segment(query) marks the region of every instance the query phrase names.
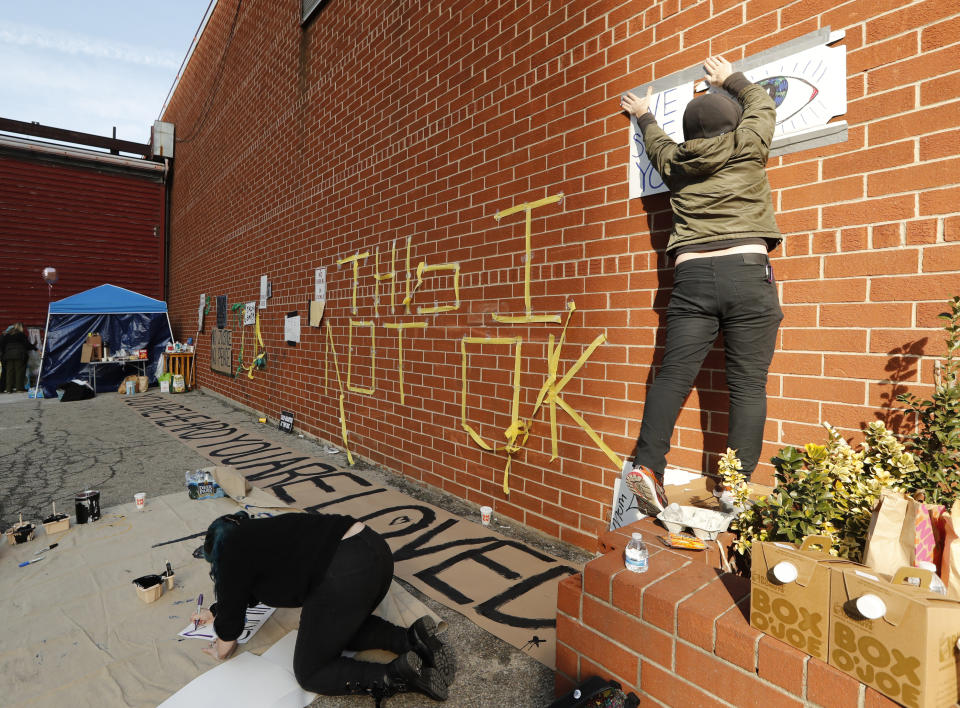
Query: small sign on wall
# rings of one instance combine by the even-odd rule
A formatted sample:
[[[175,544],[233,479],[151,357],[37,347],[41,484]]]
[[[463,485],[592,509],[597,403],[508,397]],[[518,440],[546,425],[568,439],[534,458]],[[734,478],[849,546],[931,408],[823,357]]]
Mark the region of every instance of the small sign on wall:
[[[279,419],[278,429],[284,432],[291,433],[293,432],[294,418],[294,413],[286,411],[281,411]]]
[[[212,370],[227,375],[233,375],[232,364],[232,334],[231,330],[223,329],[213,329],[211,333],[211,350],[210,357]]]
[[[216,317],[217,329],[225,329],[227,325],[228,311],[227,295],[217,295],[216,300],[217,308]]]

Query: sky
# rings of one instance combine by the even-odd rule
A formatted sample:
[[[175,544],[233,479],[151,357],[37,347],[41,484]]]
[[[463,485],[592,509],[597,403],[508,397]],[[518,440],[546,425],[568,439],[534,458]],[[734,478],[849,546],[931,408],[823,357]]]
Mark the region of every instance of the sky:
[[[211,0],[167,0],[161,4],[136,0],[0,0],[0,117],[111,137],[115,126],[118,138],[141,143],[149,142],[152,123],[158,119],[165,100]]]

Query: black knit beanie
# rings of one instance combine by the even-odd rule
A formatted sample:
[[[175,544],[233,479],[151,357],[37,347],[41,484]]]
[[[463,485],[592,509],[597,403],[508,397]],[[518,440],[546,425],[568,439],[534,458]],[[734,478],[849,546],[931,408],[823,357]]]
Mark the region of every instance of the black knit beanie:
[[[683,116],[683,126],[684,140],[715,137],[724,133],[733,131],[738,125],[742,115],[742,110],[738,102],[722,93],[708,93],[693,99],[688,103]]]

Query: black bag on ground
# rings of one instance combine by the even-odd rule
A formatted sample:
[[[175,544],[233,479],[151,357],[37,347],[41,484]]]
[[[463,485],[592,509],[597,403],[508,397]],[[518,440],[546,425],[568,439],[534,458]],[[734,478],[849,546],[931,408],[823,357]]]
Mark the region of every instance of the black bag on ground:
[[[91,387],[86,382],[69,381],[58,387],[64,391],[63,395],[60,399],[61,402],[67,402],[91,399],[95,397],[95,394]]]
[[[625,694],[617,682],[595,676],[587,679],[571,692],[553,702],[548,708],[636,708],[639,704],[639,698],[633,693]]]

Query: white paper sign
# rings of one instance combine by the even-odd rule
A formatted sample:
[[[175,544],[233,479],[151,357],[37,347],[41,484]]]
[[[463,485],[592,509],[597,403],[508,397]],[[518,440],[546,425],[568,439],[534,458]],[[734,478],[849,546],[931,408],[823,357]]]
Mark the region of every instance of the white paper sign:
[[[256,322],[256,316],[257,302],[247,302],[244,307],[244,325],[254,325]]]
[[[315,270],[315,288],[314,301],[326,300],[326,279],[327,271],[326,267],[322,267]]]
[[[285,318],[284,335],[285,340],[289,343],[300,343],[300,316],[295,313],[291,313]]]
[[[244,628],[237,640],[240,645],[248,642],[266,621],[275,612],[275,608],[261,604],[251,608],[247,608]],[[208,623],[195,628],[192,620],[183,631],[179,632],[178,636],[186,638],[203,639],[211,642],[217,638],[213,628],[213,623]]]
[[[616,479],[614,483],[611,519],[609,530],[613,530],[630,524],[646,516],[639,508],[635,496],[625,484],[626,477],[633,467],[631,460],[624,463],[620,479]]]
[[[259,309],[266,309],[267,305],[268,291],[268,281],[266,275],[262,275],[260,282],[260,288]]]
[[[683,142],[682,119],[683,111],[694,95],[694,82],[689,82],[684,85],[667,89],[657,94],[653,95],[650,106],[659,126],[677,143]],[[667,189],[661,177],[653,167],[645,152],[642,136],[636,131],[634,121],[631,121],[630,130],[631,157],[628,177],[630,198],[663,192]]]
[[[204,312],[206,305],[206,297],[205,293],[201,293],[199,297],[198,320],[197,330],[198,332],[203,330]]]

